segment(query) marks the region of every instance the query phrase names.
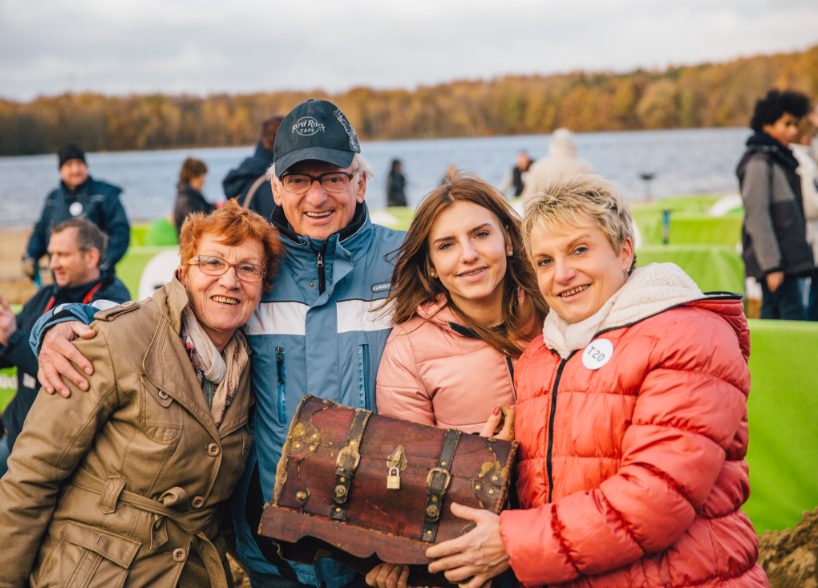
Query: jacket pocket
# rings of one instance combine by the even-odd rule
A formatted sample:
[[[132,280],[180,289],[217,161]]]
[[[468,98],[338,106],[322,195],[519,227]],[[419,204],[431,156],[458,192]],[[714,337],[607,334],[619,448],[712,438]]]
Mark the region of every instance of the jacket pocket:
[[[277,345],[275,348],[276,374],[276,395],[278,411],[278,419],[280,423],[287,423],[286,406],[286,392],[285,379],[284,360],[285,356],[283,347]]]
[[[145,435],[155,442],[165,445],[173,443],[180,437],[182,429],[182,416],[180,407],[166,391],[158,389],[143,377],[142,383],[143,394],[141,399],[142,429]]]
[[[362,344],[358,346],[358,372],[359,406],[369,410],[371,409],[370,395],[371,385],[370,349],[368,344]]]
[[[32,574],[32,585],[57,585],[69,588],[84,588],[90,586],[120,587],[124,585],[130,568],[141,546],[140,542],[124,538],[106,531],[77,523],[68,523],[63,530],[60,542],[46,558],[41,569]]]

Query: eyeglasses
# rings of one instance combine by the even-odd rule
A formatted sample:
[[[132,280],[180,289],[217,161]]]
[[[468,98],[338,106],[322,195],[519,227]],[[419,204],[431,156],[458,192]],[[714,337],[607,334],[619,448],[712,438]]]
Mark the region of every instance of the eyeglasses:
[[[262,280],[265,275],[265,269],[261,266],[250,262],[230,263],[220,258],[209,256],[202,255],[192,258],[187,265],[196,265],[203,273],[213,276],[220,276],[225,274],[230,267],[235,268],[236,274],[241,281],[248,282],[258,282]]]
[[[316,176],[305,174],[284,174],[280,180],[285,188],[289,191],[298,195],[302,195],[308,192],[314,181],[318,181],[322,188],[326,191],[332,193],[338,193],[344,191],[349,185],[355,173],[341,172],[330,172]]]

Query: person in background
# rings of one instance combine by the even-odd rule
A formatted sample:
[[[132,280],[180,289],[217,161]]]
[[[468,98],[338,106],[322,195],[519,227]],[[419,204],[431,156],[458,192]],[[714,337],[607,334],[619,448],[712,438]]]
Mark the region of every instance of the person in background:
[[[398,159],[393,159],[391,163],[390,170],[387,179],[387,206],[402,207],[407,206],[407,202],[405,190],[406,184],[406,180],[405,176],[402,172],[402,162]]]
[[[202,192],[206,179],[208,168],[204,162],[189,156],[184,161],[179,174],[179,180],[177,184],[177,194],[174,206],[174,222],[178,235],[186,217],[193,212],[201,212],[207,214],[215,210],[216,206],[206,200]]]
[[[401,247],[392,280],[394,287],[386,302],[394,305],[395,326],[385,347],[377,378],[376,398],[379,415],[510,440],[513,436],[514,363],[541,326],[547,310],[522,245],[519,218],[502,195],[488,183],[476,177],[462,176],[434,190],[422,201]],[[406,585],[410,568],[401,565],[379,564],[366,575],[367,584],[383,588]]]
[[[815,142],[814,137],[816,128],[811,117],[804,117],[799,124],[798,133],[794,142],[789,145],[798,163],[797,171],[801,181],[802,198],[806,225],[806,238],[812,250],[813,260],[818,267],[818,165],[814,155]],[[809,276],[809,286],[805,318],[810,321],[818,321],[818,268],[814,267]]]
[[[236,533],[237,553],[254,586],[295,586],[299,584],[337,588],[362,580],[353,571],[328,557],[310,565],[281,560],[273,541],[257,535],[264,502],[270,502],[276,482],[276,470],[290,422],[301,399],[309,393],[344,404],[372,409],[375,405],[375,383],[382,352],[392,326],[391,316],[384,315],[379,302],[389,294],[393,265],[387,255],[399,247],[404,234],[372,223],[364,200],[371,169],[362,157],[356,132],[341,110],[326,100],[305,100],[286,115],[275,143],[275,161],[269,172],[276,204],[271,223],[279,230],[285,253],[276,282],[248,323],[246,334],[252,350],[253,387],[256,400],[254,419],[251,426],[254,438],[247,469],[230,502]],[[38,348],[43,330],[62,320],[45,337],[39,356],[38,378],[48,392],[71,395],[59,374],[81,387],[85,379],[78,370],[94,369],[69,341],[75,336],[92,336],[87,326],[69,320],[72,316],[87,319],[86,313],[67,310],[62,314],[46,315],[32,334]]]
[[[15,317],[7,301],[0,296],[0,367],[17,367],[17,393],[6,408],[2,415],[5,434],[0,440],[0,454],[7,454],[12,450],[37,393],[37,358],[27,342],[34,323],[44,313],[62,304],[76,302],[89,303],[99,300],[115,303],[121,303],[131,299],[128,289],[119,279],[110,274],[102,274],[100,267],[103,252],[106,248],[106,237],[99,228],[88,220],[78,218],[64,221],[53,228],[48,244],[49,268],[53,277],[52,284],[40,288]],[[0,457],[0,478],[6,472],[6,461]]]
[[[578,175],[585,175],[594,173],[591,165],[578,157],[573,134],[568,129],[560,128],[553,132],[549,145],[549,151],[547,155],[532,163],[528,171],[524,188],[521,195],[523,199],[527,200],[539,193],[551,183]]]
[[[517,161],[498,188],[501,193],[506,193],[510,188],[514,188],[513,197],[521,196],[523,192],[527,178],[528,171],[533,163],[528,154],[525,150],[521,150],[518,154]]]
[[[742,231],[742,253],[746,276],[757,279],[762,289],[761,319],[804,320],[805,314],[800,281],[802,277],[810,273],[815,267],[811,249],[806,239],[806,227],[801,189],[801,180],[797,173],[798,162],[788,146],[797,137],[798,123],[808,112],[809,102],[806,96],[797,92],[772,90],[756,103],[750,126],[754,133],[747,141],[747,148],[736,169],[745,210]]]
[[[459,175],[460,171],[455,163],[450,163],[447,167],[444,176],[441,178],[440,185],[444,185],[448,182],[452,181]]]
[[[180,237],[181,264],[172,280],[144,301],[127,303],[95,314],[95,337],[78,341],[76,346],[96,363],[88,391],[75,390],[69,399],[39,393],[9,460],[9,471],[0,481],[0,526],[4,539],[0,557],[0,585],[7,586],[202,586],[224,587],[230,585],[224,542],[221,537],[224,505],[243,472],[252,440],[248,420],[251,405],[249,347],[241,329],[257,307],[263,291],[271,288],[281,249],[275,229],[263,218],[232,203],[208,216],[193,212],[184,223]]]
[[[580,176],[562,180],[528,202],[522,231],[524,243],[542,294],[550,309],[541,331],[519,359],[515,375],[517,394],[515,439],[521,445],[516,482],[521,507],[498,514],[453,503],[451,512],[476,526],[465,535],[428,548],[429,570],[467,588],[477,588],[510,566],[523,585],[670,587],[674,586],[768,586],[766,575],[758,563],[757,535],[741,507],[750,492],[746,456],[748,439],[749,333],[740,296],[721,293],[705,295],[677,265],[662,263],[634,269],[633,224],[630,212],[611,184],[593,176]]]
[[[278,130],[283,120],[282,116],[277,115],[267,119],[262,122],[259,136],[254,153],[251,157],[244,159],[238,167],[229,171],[222,182],[225,197],[229,199],[234,198],[243,206],[256,212],[265,218],[270,219],[274,208],[274,201],[270,183],[265,175],[273,160],[274,146]]]
[[[120,199],[122,189],[111,184],[93,179],[89,174],[85,154],[79,146],[69,143],[58,150],[58,165],[60,185],[47,195],[39,220],[35,224],[22,259],[22,267],[24,274],[35,280],[38,260],[47,252],[47,247],[53,226],[72,218],[85,218],[95,224],[106,234],[108,241],[100,266],[102,273],[113,273],[115,266],[127,251],[130,241],[130,224]]]

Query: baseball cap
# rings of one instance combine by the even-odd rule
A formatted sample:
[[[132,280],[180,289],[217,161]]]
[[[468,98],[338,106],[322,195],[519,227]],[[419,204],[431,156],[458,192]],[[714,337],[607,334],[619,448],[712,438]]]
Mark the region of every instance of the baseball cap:
[[[280,178],[282,174],[295,164],[307,160],[316,160],[328,163],[344,169],[350,165],[356,153],[360,153],[360,145],[356,133],[346,117],[337,106],[326,100],[310,99],[296,106],[285,117],[277,133],[274,148],[274,160],[276,175]]]

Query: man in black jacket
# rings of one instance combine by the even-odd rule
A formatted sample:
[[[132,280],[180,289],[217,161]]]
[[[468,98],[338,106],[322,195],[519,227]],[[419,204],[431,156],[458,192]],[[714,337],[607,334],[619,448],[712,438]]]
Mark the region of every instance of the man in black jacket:
[[[17,367],[17,393],[3,414],[3,423],[6,433],[0,440],[0,476],[5,473],[6,465],[3,454],[10,452],[36,396],[38,387],[36,379],[37,369],[37,358],[32,351],[28,341],[31,328],[37,319],[45,312],[63,303],[76,302],[87,303],[98,300],[122,302],[130,299],[130,294],[124,284],[112,274],[102,274],[100,267],[102,253],[105,249],[106,237],[93,223],[83,219],[72,219],[63,222],[54,227],[48,244],[49,264],[55,282],[40,289],[26,304],[17,316],[12,313],[7,302],[0,296],[0,367]]]
[[[736,169],[745,209],[742,231],[743,257],[746,275],[757,279],[762,289],[761,318],[792,320],[804,320],[805,311],[799,282],[801,276],[808,274],[814,266],[811,249],[807,242],[800,178],[797,173],[798,163],[788,145],[796,137],[798,121],[809,111],[809,99],[798,92],[772,90],[764,98],[757,101],[750,126],[755,133],[747,140],[747,149]]]
[[[262,124],[260,136],[253,156],[245,159],[238,168],[231,170],[223,180],[224,193],[227,198],[236,198],[241,205],[256,212],[265,218],[270,220],[274,206],[273,196],[270,183],[266,178],[266,172],[273,162],[273,152],[277,131],[283,120],[283,116],[274,116],[265,120]]]
[[[24,273],[34,279],[37,261],[47,252],[48,241],[54,226],[68,219],[77,218],[87,219],[96,225],[107,235],[108,245],[104,251],[100,267],[103,273],[114,273],[114,267],[127,251],[130,240],[130,225],[120,198],[122,189],[106,182],[96,180],[89,175],[84,151],[76,144],[66,144],[58,151],[58,168],[61,181],[59,186],[47,195],[40,218],[35,225],[22,261]]]

